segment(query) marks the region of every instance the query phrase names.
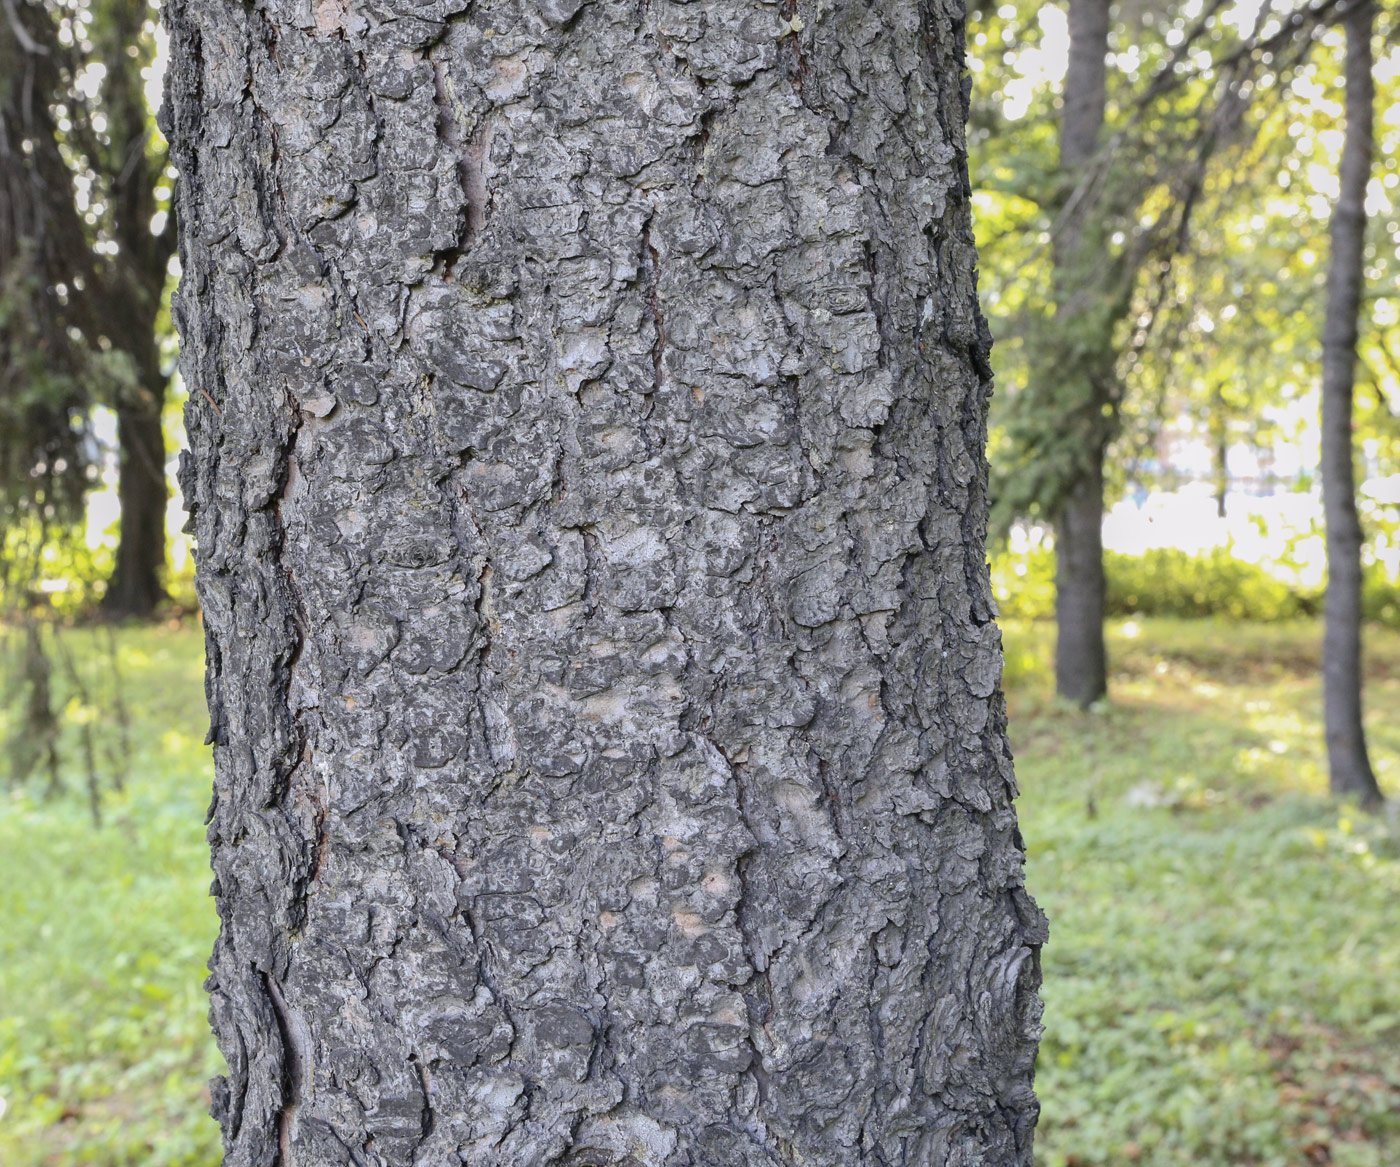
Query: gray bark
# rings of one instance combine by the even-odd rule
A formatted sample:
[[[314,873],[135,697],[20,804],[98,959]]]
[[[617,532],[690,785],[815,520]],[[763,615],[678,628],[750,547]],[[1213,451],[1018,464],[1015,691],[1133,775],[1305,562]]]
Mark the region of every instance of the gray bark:
[[[173,55],[168,119],[181,174],[183,284],[177,298],[192,454],[181,474],[197,538],[216,778],[209,830],[222,930],[211,964],[212,1020],[230,1069],[214,1090],[229,1164],[715,1165],[1030,1165],[1042,917],[1024,891],[984,541],[987,335],[977,307],[964,148],[962,9],[952,0],[812,3],[435,0],[408,8],[168,0]]]
[[[1056,685],[1059,696],[1086,707],[1107,693],[1107,671],[1104,629],[1106,587],[1102,548],[1104,431],[1103,409],[1107,402],[1106,387],[1111,370],[1092,368],[1079,356],[1068,363],[1089,382],[1083,397],[1089,414],[1087,448],[1074,452],[1082,467],[1055,515],[1056,583]],[[1080,184],[1097,151],[1106,108],[1106,62],[1110,24],[1110,0],[1068,0],[1069,62],[1065,80],[1060,137],[1060,168],[1071,187]],[[1103,295],[1103,256],[1086,254],[1085,221],[1093,200],[1082,200],[1061,225],[1055,243],[1057,321],[1073,336],[1104,326],[1091,317]],[[1081,341],[1079,347],[1097,351],[1106,346]]]
[[[1356,507],[1352,435],[1354,371],[1364,275],[1365,198],[1372,167],[1374,89],[1371,41],[1374,9],[1369,0],[1358,0],[1346,12],[1345,104],[1346,130],[1340,170],[1340,190],[1331,225],[1331,250],[1323,340],[1320,448],[1327,548],[1328,580],[1325,599],[1323,659],[1325,732],[1332,792],[1375,805],[1382,799],[1368,756],[1362,718],[1361,603],[1361,528]]]

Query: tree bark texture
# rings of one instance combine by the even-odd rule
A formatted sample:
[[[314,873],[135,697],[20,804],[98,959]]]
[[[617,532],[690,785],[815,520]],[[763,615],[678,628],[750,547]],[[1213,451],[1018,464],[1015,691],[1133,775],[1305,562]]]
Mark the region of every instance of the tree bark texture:
[[[1081,468],[1055,515],[1056,583],[1056,683],[1058,695],[1086,707],[1108,692],[1104,622],[1105,580],[1102,541],[1106,387],[1111,369],[1101,371],[1094,360],[1075,359],[1068,363],[1089,383],[1073,395],[1076,406],[1087,411],[1087,448],[1074,452]],[[1072,334],[1100,326],[1088,319],[1104,289],[1102,258],[1086,254],[1086,220],[1094,200],[1079,196],[1098,146],[1106,109],[1106,62],[1110,24],[1110,0],[1068,0],[1069,62],[1065,80],[1060,137],[1060,168],[1076,202],[1065,210],[1052,251],[1056,270],[1057,322]],[[1096,353],[1104,346],[1086,346]]]
[[[212,1019],[230,1070],[214,1089],[229,1164],[716,1165],[1030,1165],[1042,917],[1024,892],[984,539],[988,337],[977,307],[964,148],[962,8],[954,2],[432,0],[418,5],[171,0],[170,126],[181,176],[183,282],[177,300],[192,452],[181,474],[197,538],[216,782],[209,829],[222,929],[211,964]]]
[[[1332,792],[1375,805],[1382,798],[1368,756],[1362,717],[1361,598],[1361,528],[1356,507],[1352,433],[1354,373],[1363,282],[1366,223],[1365,197],[1372,168],[1374,90],[1371,41],[1375,9],[1369,0],[1357,0],[1345,14],[1345,136],[1340,171],[1340,190],[1331,225],[1331,251],[1323,341],[1320,443],[1328,574],[1324,611],[1323,661],[1325,732]]]

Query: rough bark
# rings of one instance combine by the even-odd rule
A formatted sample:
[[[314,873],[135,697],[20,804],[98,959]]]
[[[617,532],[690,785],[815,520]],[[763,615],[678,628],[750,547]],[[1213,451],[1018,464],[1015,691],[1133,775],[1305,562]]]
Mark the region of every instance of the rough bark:
[[[181,174],[183,284],[177,298],[192,454],[181,474],[197,538],[216,781],[209,828],[222,930],[211,964],[212,1019],[230,1070],[213,1091],[230,1164],[716,1165],[1030,1165],[1042,918],[1024,891],[984,541],[987,335],[977,307],[964,148],[962,9],[953,0],[810,3],[437,0],[406,8],[171,0],[170,126]]]
[[[1325,731],[1332,793],[1378,804],[1382,798],[1368,757],[1362,717],[1361,600],[1361,528],[1356,507],[1352,431],[1354,372],[1364,276],[1365,198],[1372,167],[1374,85],[1371,42],[1374,9],[1369,0],[1357,0],[1346,13],[1345,98],[1346,129],[1340,171],[1340,190],[1331,225],[1331,250],[1323,340],[1320,447],[1328,573],[1324,612],[1323,662]]]
[[[1070,364],[1088,383],[1073,396],[1087,414],[1085,449],[1074,452],[1081,468],[1055,515],[1056,581],[1056,683],[1058,695],[1086,707],[1107,693],[1104,617],[1105,582],[1102,543],[1104,459],[1106,440],[1103,411],[1109,400],[1105,389],[1110,371],[1090,367],[1082,360]],[[1106,62],[1110,24],[1110,0],[1070,0],[1068,7],[1069,63],[1065,80],[1060,137],[1060,166],[1068,182],[1077,187],[1097,150],[1106,108]],[[1101,291],[1102,257],[1086,254],[1090,237],[1085,229],[1090,200],[1067,212],[1054,245],[1058,325],[1073,334],[1100,327],[1093,317]]]

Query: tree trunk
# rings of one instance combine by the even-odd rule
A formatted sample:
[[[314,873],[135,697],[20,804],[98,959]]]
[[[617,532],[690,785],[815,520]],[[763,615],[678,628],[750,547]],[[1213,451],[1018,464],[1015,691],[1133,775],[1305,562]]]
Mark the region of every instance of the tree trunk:
[[[1331,254],[1324,325],[1320,447],[1328,564],[1323,651],[1325,729],[1332,793],[1375,805],[1382,799],[1368,756],[1362,717],[1361,686],[1361,529],[1356,507],[1352,436],[1354,370],[1364,274],[1365,198],[1372,167],[1373,89],[1371,40],[1374,10],[1368,0],[1360,0],[1346,12],[1345,108],[1346,130],[1340,172],[1340,192],[1331,223]]]
[[[1055,528],[1056,565],[1056,664],[1057,694],[1085,708],[1103,696],[1106,690],[1106,654],[1103,630],[1106,587],[1102,541],[1103,495],[1102,468],[1099,464],[1082,477],[1062,507]]]
[[[111,616],[148,618],[165,597],[161,576],[165,563],[167,486],[165,468],[166,459],[162,421],[165,381],[156,365],[154,377],[146,376],[140,397],[118,407],[119,482],[120,529],[115,566],[102,602],[103,610]]]
[[[299,8],[171,0],[171,127],[180,173],[183,280],[177,299],[192,451],[181,474],[197,537],[216,780],[209,831],[222,929],[211,964],[211,1014],[230,1072],[213,1090],[229,1165],[962,1165],[1030,1165],[1042,917],[1024,892],[984,541],[987,335],[977,308],[964,147],[962,8],[955,0],[800,3],[433,0],[410,13],[329,0]]]
[[[167,161],[149,150],[149,113],[142,72],[147,59],[140,51],[149,10],[145,0],[123,0],[112,4],[97,32],[109,65],[104,80],[104,110],[108,118],[106,171],[110,180],[111,228],[120,248],[108,268],[103,318],[113,343],[129,355],[140,380],[130,397],[116,403],[118,417],[120,532],[115,566],[102,605],[110,615],[149,618],[165,597],[162,579],[165,567],[168,488],[162,416],[168,380],[162,369],[156,332],[175,235],[169,226],[157,236],[150,229],[157,206],[156,187]]]
[[[1228,498],[1230,486],[1229,460],[1230,432],[1229,416],[1222,382],[1215,385],[1212,390],[1208,426],[1213,452],[1214,485],[1217,517],[1223,519],[1227,517]]]
[[[1102,532],[1103,514],[1103,463],[1106,441],[1103,411],[1108,402],[1104,389],[1110,378],[1092,358],[1068,363],[1087,382],[1074,396],[1086,416],[1087,443],[1072,453],[1080,462],[1077,478],[1062,502],[1055,519],[1057,648],[1056,653],[1057,694],[1086,708],[1107,692]],[[1096,152],[1106,108],[1106,61],[1110,23],[1110,0],[1068,0],[1069,60],[1064,89],[1060,145],[1060,167],[1067,181],[1078,186]],[[1093,200],[1083,199],[1066,213],[1055,242],[1057,323],[1063,334],[1080,336],[1103,325],[1097,319],[1099,302],[1108,292],[1104,286],[1103,257],[1089,254],[1093,235],[1084,230]],[[1080,347],[1097,350],[1100,346],[1081,342]]]
[[[1108,39],[1111,25],[1109,0],[1069,0],[1067,14],[1069,39],[1068,64],[1064,85],[1060,139],[1060,166],[1075,182],[1084,177],[1077,170],[1085,166],[1096,154],[1105,117]]]

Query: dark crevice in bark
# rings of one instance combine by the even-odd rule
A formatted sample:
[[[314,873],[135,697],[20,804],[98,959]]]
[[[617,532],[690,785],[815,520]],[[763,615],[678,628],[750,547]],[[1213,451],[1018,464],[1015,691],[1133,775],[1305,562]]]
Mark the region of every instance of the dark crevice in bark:
[[[432,271],[447,278],[451,277],[462,258],[467,255],[485,223],[488,199],[484,170],[485,161],[490,149],[491,127],[488,121],[480,121],[465,139],[454,102],[448,71],[440,52],[429,56],[433,71],[434,98],[437,114],[436,129],[439,140],[455,158],[455,171],[462,200],[457,212],[456,241],[450,247],[435,249],[432,254]]]
[[[654,334],[651,351],[653,372],[652,393],[658,392],[662,387],[665,375],[664,364],[666,345],[665,318],[661,308],[659,291],[660,275],[660,257],[650,237],[652,213],[642,223],[642,236],[643,266],[647,303]]]
[[[296,1032],[281,990],[271,976],[264,972],[259,974],[275,1016],[284,1054],[281,1085],[282,1105],[277,1120],[278,1165],[290,1167],[292,1161],[291,1140],[301,1095],[306,1053],[302,1036]]]
[[[803,27],[800,15],[799,0],[782,0],[780,7],[785,30],[780,36],[781,50],[785,72],[789,81],[797,92],[801,95],[807,72],[807,63],[800,36]]]
[[[409,1054],[409,1061],[417,1074],[421,1088],[423,1101],[418,1142],[418,1149],[427,1143],[431,1137],[436,1122],[431,1102],[431,1094],[432,1086],[429,1068],[415,1050]],[[412,1160],[413,1164],[419,1161],[416,1147]]]

